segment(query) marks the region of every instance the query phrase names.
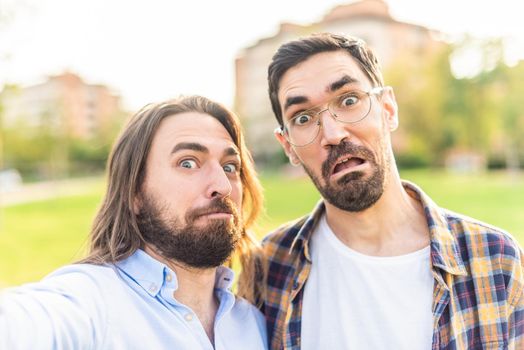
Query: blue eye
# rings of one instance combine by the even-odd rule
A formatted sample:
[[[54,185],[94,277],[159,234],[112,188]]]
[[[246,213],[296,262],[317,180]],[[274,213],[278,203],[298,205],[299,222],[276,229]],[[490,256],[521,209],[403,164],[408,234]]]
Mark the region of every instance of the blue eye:
[[[196,168],[197,164],[194,160],[184,160],[180,162],[180,165],[181,167],[189,169]]]
[[[237,172],[238,168],[237,165],[233,164],[230,163],[223,166],[224,171],[227,173],[233,173]]]
[[[355,95],[346,95],[342,97],[341,101],[340,106],[344,108],[351,107],[352,107],[359,102],[359,97]]]
[[[305,114],[301,114],[293,118],[292,124],[299,126],[303,126],[309,124],[312,120],[313,118],[309,115]]]

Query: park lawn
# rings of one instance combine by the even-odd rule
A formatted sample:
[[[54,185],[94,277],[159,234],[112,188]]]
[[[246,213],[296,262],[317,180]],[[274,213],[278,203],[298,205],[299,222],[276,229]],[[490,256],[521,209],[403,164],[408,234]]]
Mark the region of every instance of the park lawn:
[[[418,185],[440,206],[477,219],[505,229],[511,233],[524,245],[524,174],[513,178],[502,172],[498,173],[494,172],[479,175],[451,174],[443,171],[421,170],[401,171],[401,177]],[[266,175],[262,177],[265,190],[267,213],[260,221],[257,231],[261,235],[276,227],[280,223],[293,219],[310,212],[320,197],[308,179],[283,178],[277,175]]]
[[[103,181],[101,178],[99,184],[92,187],[86,194],[18,205],[3,208],[0,223],[0,284],[9,285],[38,280],[59,266],[78,260],[85,253],[87,237],[91,223],[103,193]],[[418,184],[440,205],[501,227],[511,232],[524,245],[524,176],[512,180],[503,173],[468,176],[451,175],[427,170],[402,172],[403,177]],[[267,210],[255,228],[259,238],[279,225],[309,212],[320,198],[318,194],[307,178],[286,177],[274,174],[263,174],[262,179],[265,192]]]

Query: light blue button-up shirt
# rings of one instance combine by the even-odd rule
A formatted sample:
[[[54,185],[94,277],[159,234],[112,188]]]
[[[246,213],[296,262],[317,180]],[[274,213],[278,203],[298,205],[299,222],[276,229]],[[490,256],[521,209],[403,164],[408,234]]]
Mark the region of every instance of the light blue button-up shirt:
[[[0,301],[0,350],[29,349],[176,349],[199,350],[267,349],[265,322],[261,313],[253,306],[241,298],[236,298],[230,289],[234,276],[233,271],[225,267],[218,267],[215,285],[215,293],[220,303],[214,323],[214,348],[196,315],[190,308],[177,301],[172,295],[179,285],[174,271],[140,249],[131,256],[115,265],[76,264],[64,267],[53,273],[40,282],[6,290]]]

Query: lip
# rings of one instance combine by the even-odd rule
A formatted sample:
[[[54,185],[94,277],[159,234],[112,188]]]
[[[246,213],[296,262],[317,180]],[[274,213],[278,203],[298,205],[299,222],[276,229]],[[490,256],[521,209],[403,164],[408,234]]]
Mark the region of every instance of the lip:
[[[204,217],[210,219],[231,219],[233,218],[233,214],[232,213],[224,212],[212,212],[210,213],[209,213],[201,215],[201,217]]]
[[[335,180],[340,177],[345,176],[344,175],[354,171],[361,171],[367,167],[368,166],[368,162],[367,160],[360,157],[357,157],[363,160],[362,164],[355,165],[337,172],[338,173],[334,173],[335,168],[337,164],[346,159],[350,160],[349,159],[355,157],[352,155],[347,155],[345,156],[340,158],[333,166],[331,170],[330,180],[331,179]]]

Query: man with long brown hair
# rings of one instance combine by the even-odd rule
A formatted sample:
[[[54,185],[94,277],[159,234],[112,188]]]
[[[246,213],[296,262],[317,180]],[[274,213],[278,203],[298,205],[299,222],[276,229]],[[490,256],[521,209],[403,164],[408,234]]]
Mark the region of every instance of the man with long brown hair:
[[[246,231],[260,213],[262,202],[260,185],[255,175],[252,161],[243,140],[238,119],[221,105],[202,97],[192,96],[147,106],[131,119],[114,145],[108,164],[107,192],[95,219],[90,237],[90,252],[82,262],[59,269],[40,282],[7,290],[0,305],[0,349],[15,349],[242,349],[266,349],[265,321],[256,308],[230,291],[234,279],[233,271],[223,265],[236,251],[243,266],[252,267],[251,252],[256,243]],[[252,289],[247,280],[240,283],[244,293]],[[251,270],[245,274],[249,276],[255,272]]]

